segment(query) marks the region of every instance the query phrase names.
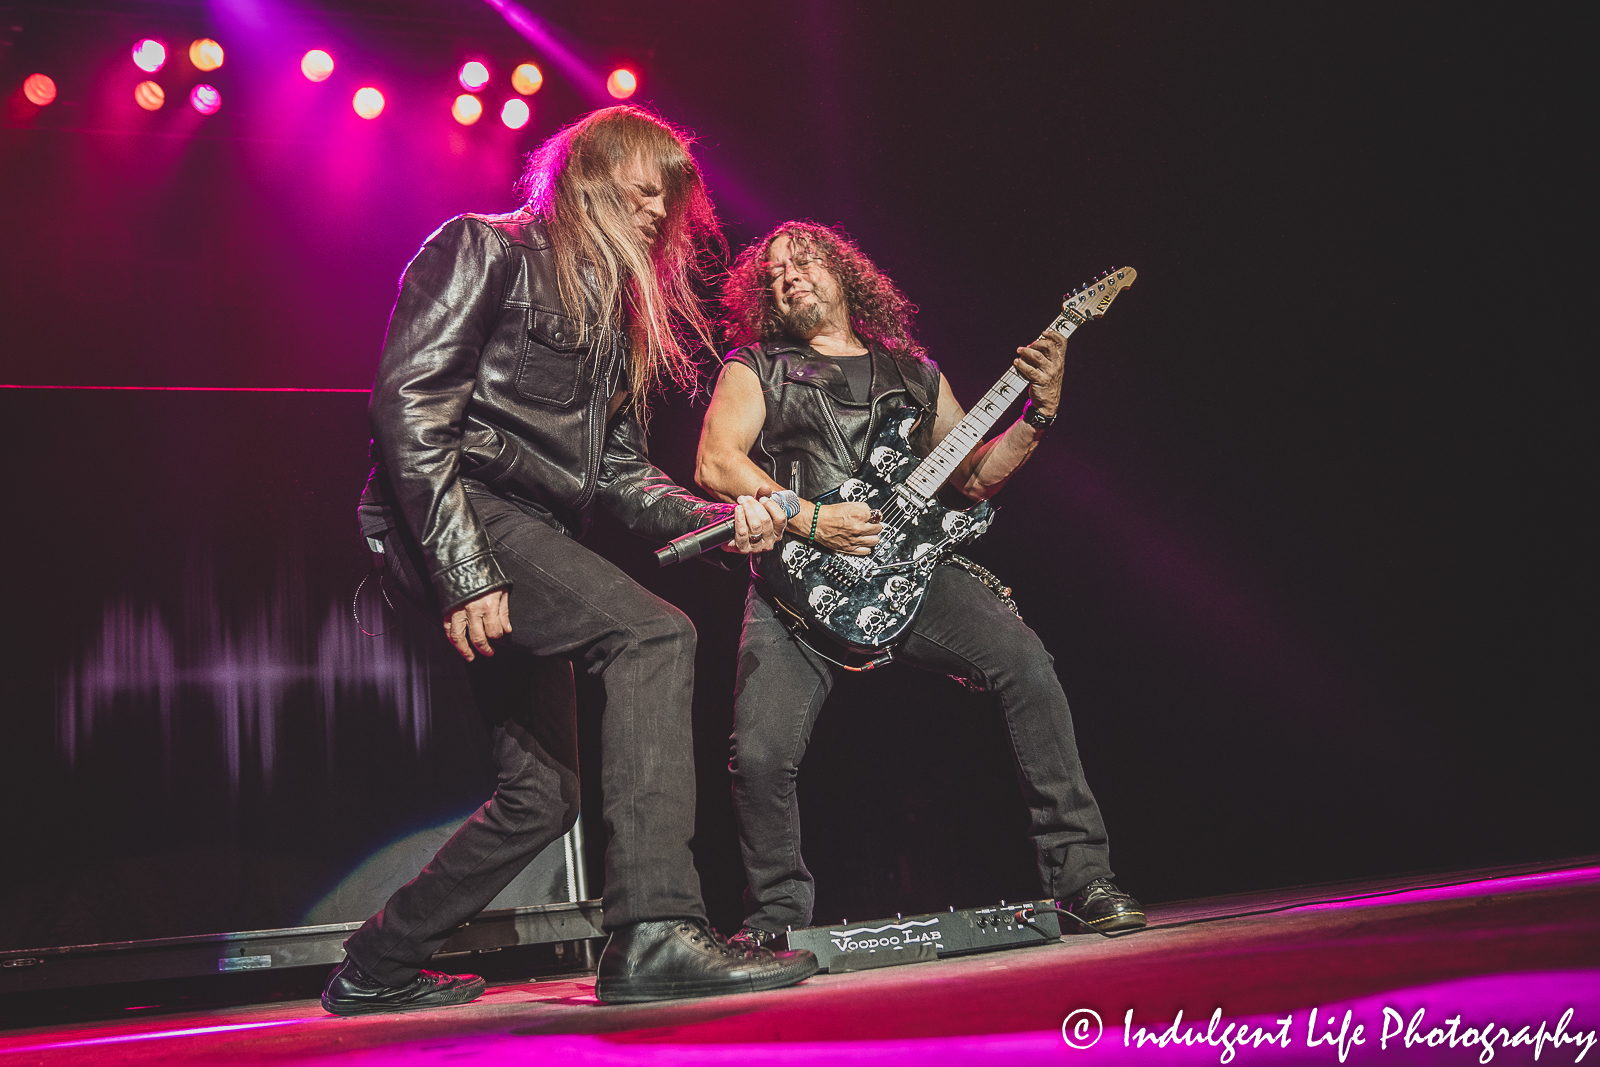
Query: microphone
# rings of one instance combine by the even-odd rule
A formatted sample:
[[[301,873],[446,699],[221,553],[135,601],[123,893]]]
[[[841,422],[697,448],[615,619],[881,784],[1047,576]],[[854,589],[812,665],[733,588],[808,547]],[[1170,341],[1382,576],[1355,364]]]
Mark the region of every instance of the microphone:
[[[733,538],[735,530],[735,518],[731,515],[726,519],[679,537],[655,552],[659,566],[665,567],[670,564],[687,560],[726,543]],[[791,490],[781,490],[770,495],[770,499],[782,507],[788,517],[793,518],[800,510],[799,497]]]

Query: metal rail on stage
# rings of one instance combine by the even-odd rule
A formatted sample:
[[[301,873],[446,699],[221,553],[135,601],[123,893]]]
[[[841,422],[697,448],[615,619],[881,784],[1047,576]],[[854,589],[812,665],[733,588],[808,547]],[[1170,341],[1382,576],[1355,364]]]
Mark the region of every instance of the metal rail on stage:
[[[342,942],[362,924],[352,922],[324,925],[25,950],[0,950],[0,994],[33,990],[75,987],[258,970],[337,964],[344,956]],[[527,906],[484,912],[457,930],[440,950],[440,955],[528,945],[590,940],[606,936],[601,929],[601,901],[584,901]]]

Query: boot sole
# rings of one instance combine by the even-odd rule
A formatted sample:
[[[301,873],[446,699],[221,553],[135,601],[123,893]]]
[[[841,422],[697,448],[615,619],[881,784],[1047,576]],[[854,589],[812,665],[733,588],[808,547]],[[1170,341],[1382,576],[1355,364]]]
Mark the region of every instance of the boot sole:
[[[675,999],[685,999],[764,991],[791,986],[817,973],[821,966],[814,958],[808,961],[797,961],[776,970],[738,973],[716,978],[627,977],[602,977],[597,980],[595,990],[597,998],[603,1002],[613,1004],[637,1003]]]
[[[345,1016],[399,1012],[460,1005],[474,1001],[486,991],[486,982],[466,984],[457,989],[442,991],[409,1003],[387,1003],[364,1001],[341,1003],[325,997],[321,999],[322,1006],[331,1014]]]

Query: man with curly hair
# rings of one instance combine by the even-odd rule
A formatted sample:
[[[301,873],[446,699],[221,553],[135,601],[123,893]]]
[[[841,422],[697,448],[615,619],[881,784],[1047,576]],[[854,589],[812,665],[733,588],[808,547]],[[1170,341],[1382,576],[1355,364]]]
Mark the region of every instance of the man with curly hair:
[[[801,497],[801,509],[787,531],[843,554],[868,555],[880,539],[880,516],[858,501],[819,506],[814,500],[854,473],[876,431],[910,404],[924,412],[910,440],[925,456],[965,417],[946,380],[912,335],[913,307],[893,284],[843,233],[810,222],[790,221],[740,254],[721,293],[727,339],[739,346],[728,354],[703,426],[695,478],[721,500],[789,487]],[[1145,926],[1141,905],[1113,883],[1104,824],[1081,767],[1066,697],[1039,637],[976,576],[958,565],[936,567],[910,632],[896,650],[899,661],[972,680],[996,695],[1008,727],[1044,891],[1093,930],[1120,933]],[[733,795],[748,886],[745,925],[732,942],[757,948],[785,929],[812,923],[814,882],[802,858],[795,778],[815,723],[840,671],[785,627],[768,590],[757,580],[749,591],[739,654],[732,762]],[[1029,381],[1030,403],[1023,417],[970,454],[946,485],[975,502],[992,496],[1021,466],[1055,417],[1062,389],[1066,338],[1050,332],[1018,351],[1013,365]]]
[[[627,1002],[752,991],[793,984],[817,970],[810,953],[756,953],[728,946],[708,927],[690,847],[695,801],[691,723],[695,631],[689,619],[577,542],[592,506],[601,506],[639,535],[662,542],[734,514],[736,551],[751,553],[775,544],[785,512],[754,494],[738,494],[732,508],[690,495],[649,462],[643,436],[648,400],[662,377],[684,380],[692,369],[679,325],[706,338],[708,324],[691,287],[697,246],[721,236],[686,135],[641,109],[623,105],[589,114],[555,134],[531,157],[524,180],[529,202],[509,215],[461,215],[434,232],[405,270],[374,384],[369,411],[375,464],[359,510],[364,534],[382,553],[387,584],[427,610],[463,659],[492,732],[498,788],[419,873],[345,942],[347,960],[331,975],[321,1002],[337,1015],[463,1004],[484,992],[483,979],[424,970],[422,964],[578,818],[579,792],[569,701],[537,700],[526,677],[540,659],[577,661],[604,683],[606,702],[600,727],[602,816],[607,829],[603,925],[612,935],[601,957],[595,992],[602,1001]]]

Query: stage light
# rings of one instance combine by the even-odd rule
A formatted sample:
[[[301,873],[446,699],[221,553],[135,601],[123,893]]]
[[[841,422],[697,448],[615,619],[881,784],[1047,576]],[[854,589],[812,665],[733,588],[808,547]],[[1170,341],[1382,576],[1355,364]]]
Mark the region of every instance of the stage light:
[[[161,43],[152,39],[142,39],[133,46],[132,57],[135,65],[148,73],[155,73],[163,67],[167,58],[166,47]]]
[[[609,94],[616,99],[623,100],[627,99],[633,95],[637,88],[637,79],[634,73],[625,68],[619,68],[611,72],[606,83],[606,88]]]
[[[457,122],[463,125],[471,125],[477,122],[482,115],[483,109],[481,102],[476,96],[469,94],[461,94],[454,100],[451,111],[453,116]]]
[[[489,80],[489,72],[483,63],[476,61],[469,61],[460,68],[458,75],[459,82],[462,88],[472,93],[480,91],[486,86]]]
[[[322,82],[330,76],[334,69],[334,61],[330,54],[320,49],[313,49],[305,54],[301,61],[301,69],[304,76],[314,82]]]
[[[138,106],[148,111],[160,110],[164,103],[164,90],[156,82],[147,80],[136,85],[134,97]]]
[[[501,120],[506,127],[513,130],[521,129],[529,123],[531,116],[531,111],[527,103],[519,98],[513,98],[506,101],[501,112]]]
[[[189,58],[197,69],[208,72],[220,68],[224,61],[223,49],[217,41],[203,37],[192,42],[189,49]]]
[[[544,78],[541,71],[536,65],[529,63],[523,63],[515,68],[512,74],[512,85],[517,92],[523,95],[532,95],[540,90]]]
[[[380,115],[384,109],[385,103],[384,96],[374,87],[363,87],[357,91],[353,99],[353,106],[357,114],[364,119],[374,119]]]
[[[24,96],[29,102],[42,107],[53,102],[57,94],[57,89],[53,79],[41,73],[35,73],[30,75],[24,80],[23,87]]]
[[[212,115],[220,108],[221,100],[220,92],[213,86],[206,84],[197,84],[190,93],[190,102],[192,107],[202,115]]]

